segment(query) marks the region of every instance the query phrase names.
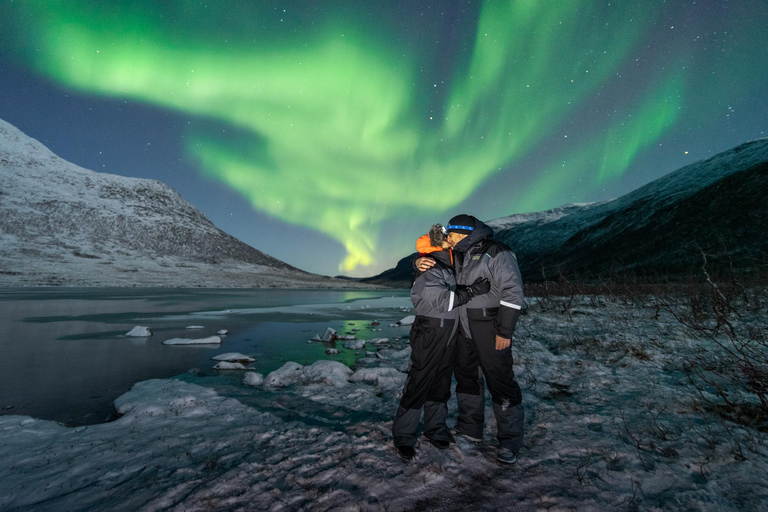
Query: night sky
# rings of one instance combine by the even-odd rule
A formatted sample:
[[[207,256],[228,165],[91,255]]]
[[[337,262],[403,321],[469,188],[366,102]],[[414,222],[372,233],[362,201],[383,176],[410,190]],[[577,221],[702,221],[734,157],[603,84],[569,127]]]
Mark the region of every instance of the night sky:
[[[617,197],[682,166],[768,133],[768,0],[673,1],[523,0],[492,1],[209,1],[16,1],[0,3],[0,117],[42,142],[61,157],[94,171],[161,180],[176,189],[220,228],[259,249],[303,269],[324,274],[373,275],[414,250],[415,239],[435,222],[445,223],[456,213],[471,213],[483,219]]]

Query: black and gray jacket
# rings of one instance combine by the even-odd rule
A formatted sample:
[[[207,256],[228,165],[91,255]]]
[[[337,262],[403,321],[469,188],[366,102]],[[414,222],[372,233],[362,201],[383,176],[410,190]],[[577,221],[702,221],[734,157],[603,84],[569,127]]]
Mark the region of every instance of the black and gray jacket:
[[[475,297],[459,310],[460,323],[465,336],[471,337],[469,326],[470,319],[479,316],[495,316],[495,324],[498,335],[504,338],[512,337],[524,301],[522,281],[515,254],[505,244],[492,240],[493,230],[481,221],[477,220],[474,231],[456,245],[455,249],[457,285],[469,285],[479,278],[488,278],[492,286],[489,293]]]
[[[411,289],[411,299],[414,306],[415,315],[444,319],[458,319],[459,303],[456,293],[456,280],[449,251],[431,252],[429,256],[435,259],[436,264],[426,271],[417,274]]]

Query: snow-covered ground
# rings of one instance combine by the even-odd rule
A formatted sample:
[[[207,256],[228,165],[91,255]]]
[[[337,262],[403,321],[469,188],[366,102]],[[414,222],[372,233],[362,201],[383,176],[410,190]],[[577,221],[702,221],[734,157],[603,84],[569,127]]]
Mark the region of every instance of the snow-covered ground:
[[[406,464],[395,455],[390,438],[391,421],[405,377],[401,371],[410,351],[404,341],[361,359],[352,372],[336,362],[319,362],[304,367],[292,362],[263,379],[243,378],[248,372],[229,372],[230,377],[200,377],[190,374],[175,379],[143,381],[115,402],[122,417],[110,423],[74,428],[21,416],[0,416],[0,510],[520,510],[710,510],[768,510],[768,458],[764,434],[723,420],[693,405],[699,396],[683,372],[682,358],[696,347],[671,316],[640,304],[579,297],[566,316],[554,301],[531,300],[514,341],[517,377],[524,391],[527,439],[518,464],[508,467],[495,462],[494,420],[488,402],[485,443],[476,446],[461,440],[443,452],[422,441],[415,460]],[[449,424],[455,420],[455,401],[451,399]]]

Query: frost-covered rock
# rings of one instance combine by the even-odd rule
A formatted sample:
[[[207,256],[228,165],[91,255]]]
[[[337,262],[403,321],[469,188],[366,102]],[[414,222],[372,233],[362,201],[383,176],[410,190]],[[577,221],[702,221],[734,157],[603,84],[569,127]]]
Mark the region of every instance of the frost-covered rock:
[[[187,326],[186,329],[203,329],[204,327],[205,326],[194,325],[190,325],[192,326]]]
[[[224,336],[224,335],[228,335],[228,330],[224,329],[220,329],[222,330],[217,331],[217,335]]]
[[[387,349],[382,349],[376,352],[376,356],[382,359],[388,360],[393,359],[406,359],[410,357],[412,350],[410,346],[408,346],[401,350]]]
[[[186,345],[209,344],[220,344],[222,339],[218,336],[210,336],[210,337],[195,339],[179,338],[175,338],[163,341],[163,345]]]
[[[226,353],[215,356],[211,359],[219,361],[235,362],[246,363],[251,363],[255,361],[255,359],[249,356],[245,355],[241,353],[234,352],[232,353]]]
[[[329,386],[339,387],[348,385],[348,379],[354,372],[344,364],[337,361],[323,360],[319,360],[308,366],[304,367],[304,372],[307,378],[311,382],[322,383]]]
[[[246,373],[244,377],[244,384],[255,387],[261,386],[264,382],[264,377],[261,373],[257,373],[252,371]]]
[[[329,342],[335,339],[337,331],[331,327],[327,328],[324,334],[321,339],[321,341],[328,342]]]
[[[358,340],[355,339],[351,340],[345,341],[343,346],[348,349],[355,350],[361,349],[365,346],[366,340],[362,339]]]
[[[152,336],[152,331],[148,327],[142,326],[136,326],[124,335],[126,336],[135,337],[147,337]]]
[[[327,348],[325,352],[326,352],[327,355],[330,355],[339,354],[339,350],[335,348]]]
[[[381,367],[377,368],[363,368],[356,371],[349,378],[349,382],[362,382],[378,386],[387,389],[392,389],[401,387],[404,385],[407,375],[394,368],[388,367]]]
[[[233,362],[223,361],[216,364],[213,368],[217,370],[245,370],[246,368],[244,365],[238,362]]]
[[[303,373],[304,366],[295,362],[291,362],[289,361],[280,368],[272,372],[267,375],[264,382],[266,386],[280,388],[286,387],[305,379],[304,371]]]
[[[415,320],[415,316],[414,315],[410,315],[403,318],[397,322],[397,325],[404,326],[409,326],[413,324]]]

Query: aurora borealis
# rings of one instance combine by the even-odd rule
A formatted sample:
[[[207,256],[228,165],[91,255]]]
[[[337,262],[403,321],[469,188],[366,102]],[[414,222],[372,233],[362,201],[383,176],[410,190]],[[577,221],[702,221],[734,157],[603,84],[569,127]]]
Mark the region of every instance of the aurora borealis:
[[[115,125],[96,147],[66,152],[67,136],[55,135],[54,151],[80,165],[119,174],[158,178],[178,189],[220,227],[263,251],[304,269],[329,274],[371,275],[387,268],[411,250],[416,237],[432,224],[466,211],[484,219],[617,196],[677,168],[752,138],[763,137],[768,126],[768,67],[766,63],[768,4],[762,0],[685,2],[599,2],[591,0],[518,0],[479,2],[205,2],[186,0],[167,2],[29,1],[2,4],[0,116],[48,145],[43,120],[59,107],[62,93],[82,108],[118,106],[135,125]],[[169,165],[135,153],[135,159],[96,157],[96,153],[126,154],[114,148],[135,138],[143,119],[156,119],[159,111],[176,120],[147,142],[167,149]],[[82,139],[90,128],[80,113],[60,120]],[[205,191],[219,186],[218,200],[206,199]]]

